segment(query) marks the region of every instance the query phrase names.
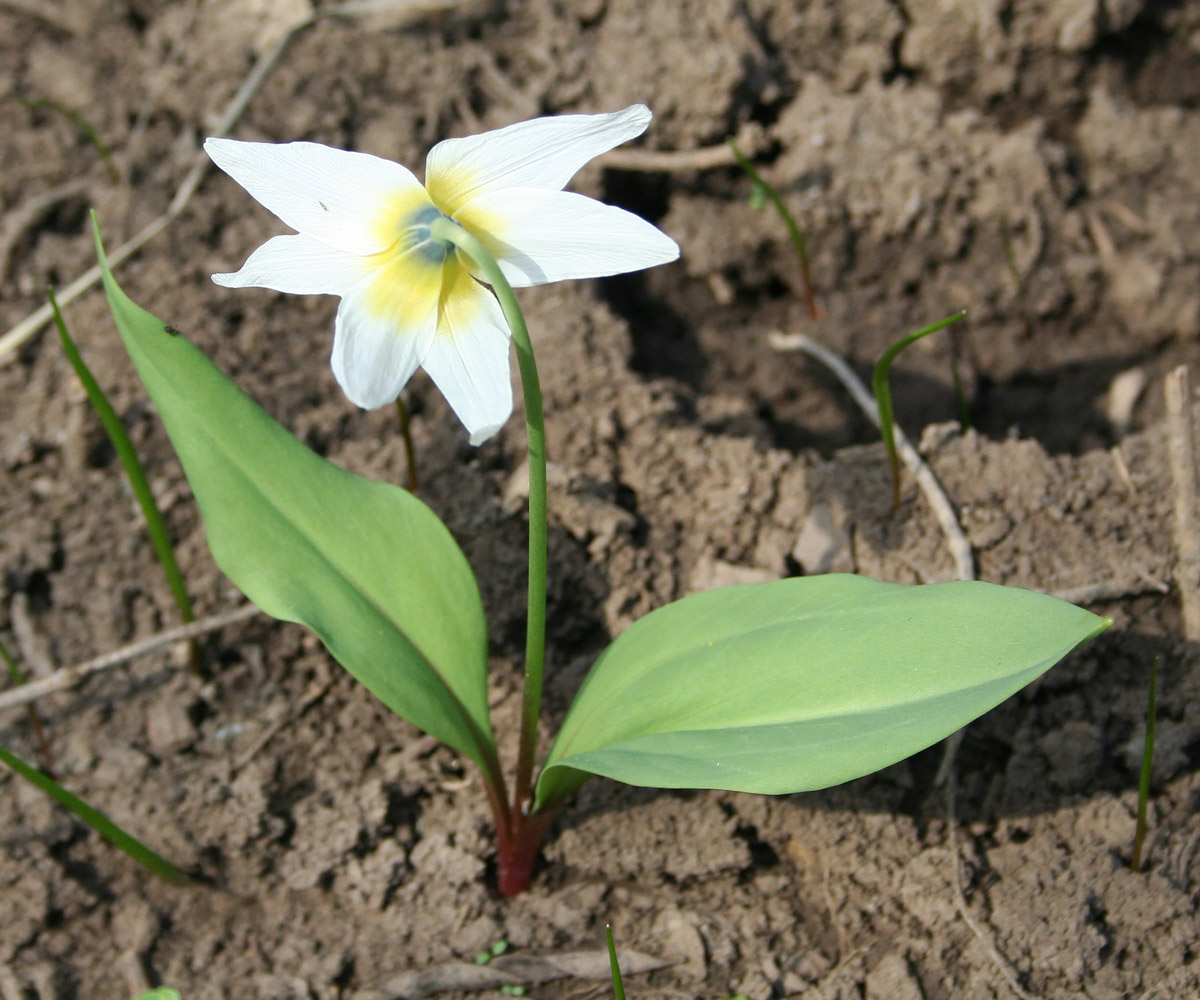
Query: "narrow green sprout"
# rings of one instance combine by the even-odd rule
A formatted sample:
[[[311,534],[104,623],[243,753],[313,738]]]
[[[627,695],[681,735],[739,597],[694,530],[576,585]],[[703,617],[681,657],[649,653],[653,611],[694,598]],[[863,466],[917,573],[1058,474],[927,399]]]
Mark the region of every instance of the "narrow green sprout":
[[[1015,286],[1016,293],[1019,298],[1023,297],[1024,291],[1023,283],[1016,257],[1015,250],[1010,227],[1006,216],[1002,215],[1000,221],[1002,238],[1004,246],[1007,265]]]
[[[181,1000],[180,994],[174,989],[167,987],[160,987],[140,994],[135,1000]]]
[[[971,411],[967,399],[960,371],[961,339],[951,333],[952,356],[951,361],[951,371],[952,381],[959,413],[959,421],[961,428],[964,433],[970,430],[972,426]]]
[[[606,924],[606,935],[615,1000],[625,1000],[625,992],[614,941],[611,924]]]
[[[820,312],[817,305],[811,273],[811,264],[804,233],[774,187],[765,180],[741,151],[732,137],[727,140],[738,165],[752,181],[751,206],[760,209],[764,198],[772,204],[783,221],[798,255],[806,301],[811,317],[815,320],[820,318]]]
[[[54,776],[53,759],[52,751],[38,712],[34,704],[30,702],[27,706],[31,727],[38,743],[45,770],[52,777]],[[23,686],[26,682],[26,678],[18,663],[4,644],[0,641],[0,657],[5,663],[15,686]]]
[[[122,464],[143,513],[147,529],[184,623],[193,622],[195,615],[165,525],[135,448],[119,417],[84,361],[70,335],[51,288],[48,294],[65,353],[82,384]]]
[[[75,109],[54,100],[42,98],[36,99],[27,97],[19,93],[13,93],[13,98],[30,110],[51,110],[63,115],[70,120],[97,152],[114,184],[120,184],[120,174],[115,164],[111,150],[101,138],[93,126]]]
[[[1136,827],[1131,867],[1135,871],[1140,870],[1143,862],[1143,852],[1147,829],[1147,812],[1156,735],[1157,695],[1157,685],[1159,665],[1159,657],[1155,656],[1151,666],[1143,757],[1139,779]]]
[[[892,473],[893,487],[893,509],[898,509],[900,501],[900,477],[899,458],[894,437],[894,414],[888,377],[891,365],[899,354],[912,343],[928,335],[938,331],[964,318],[967,311],[961,310],[953,314],[905,336],[891,346],[876,363],[872,377],[872,387],[878,410],[880,429]]]
[[[115,846],[152,873],[170,883],[181,885],[191,883],[191,877],[173,865],[133,836],[127,833],[105,815],[65,789],[58,783],[1,746],[0,761],[45,792]]]

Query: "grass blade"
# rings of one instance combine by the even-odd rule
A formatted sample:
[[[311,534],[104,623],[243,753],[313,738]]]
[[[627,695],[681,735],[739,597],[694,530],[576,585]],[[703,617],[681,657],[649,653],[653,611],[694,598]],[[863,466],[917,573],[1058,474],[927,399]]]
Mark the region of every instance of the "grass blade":
[[[606,923],[606,935],[615,1000],[625,1000],[625,994],[622,977],[617,957],[611,925]]]
[[[898,509],[900,500],[900,475],[899,460],[894,437],[894,414],[890,386],[888,380],[891,365],[901,352],[911,344],[964,318],[967,311],[962,310],[905,336],[888,348],[876,364],[872,376],[872,387],[879,414],[881,434],[888,458],[893,480],[893,509]]]
[[[69,334],[53,292],[47,292],[66,355],[82,384],[122,464],[143,513],[149,534],[184,623],[194,621],[194,613],[182,574],[177,563],[166,528],[134,446],[119,417],[83,359]]]
[[[63,115],[70,120],[97,152],[114,184],[120,184],[120,174],[115,164],[111,150],[101,138],[93,126],[76,109],[54,100],[44,98],[34,99],[18,93],[11,95],[21,104],[31,110],[51,110]]]
[[[1159,664],[1159,657],[1156,656],[1152,663],[1150,675],[1145,737],[1142,763],[1139,779],[1136,827],[1131,867],[1135,871],[1140,870],[1142,865],[1144,844],[1147,830],[1147,812],[1156,735],[1156,719],[1157,687]]]
[[[769,200],[783,221],[799,257],[803,286],[807,304],[811,317],[815,320],[820,319],[820,311],[817,305],[811,273],[811,264],[805,236],[775,188],[764,180],[748,159],[741,151],[731,137],[728,143],[739,166],[755,185],[754,191]]]
[[[0,761],[52,797],[112,844],[155,875],[174,884],[187,884],[192,881],[191,877],[167,861],[140,841],[124,831],[105,815],[66,790],[62,786],[3,747],[0,747]]]

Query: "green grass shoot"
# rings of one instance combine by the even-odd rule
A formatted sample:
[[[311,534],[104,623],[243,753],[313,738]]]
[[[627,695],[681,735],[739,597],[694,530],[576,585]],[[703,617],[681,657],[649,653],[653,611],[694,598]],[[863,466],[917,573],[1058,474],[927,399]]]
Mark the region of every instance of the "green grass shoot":
[[[1131,867],[1134,871],[1140,870],[1142,866],[1144,845],[1147,831],[1147,812],[1153,765],[1154,746],[1156,737],[1157,687],[1159,664],[1159,657],[1156,656],[1151,665],[1145,735],[1141,769],[1139,778],[1137,815]]]
[[[5,764],[46,793],[120,850],[154,874],[168,882],[181,885],[192,882],[192,878],[122,829],[105,815],[63,788],[60,784],[4,748],[0,746],[0,762]]]
[[[418,489],[418,478],[415,448],[411,432],[410,415],[407,407],[402,398],[398,397],[396,401],[398,424],[405,451],[407,467],[406,471],[405,486],[408,491],[415,494]]]
[[[953,314],[905,336],[888,348],[876,364],[872,376],[872,387],[878,410],[881,434],[888,457],[893,483],[893,509],[898,509],[900,501],[900,475],[899,458],[895,442],[893,403],[888,378],[891,366],[900,353],[911,344],[964,318],[967,311],[961,310]]]
[[[811,264],[804,233],[774,187],[765,181],[731,137],[728,142],[738,165],[753,183],[751,204],[759,208],[765,199],[771,203],[784,222],[799,259],[804,292],[809,313],[814,320],[821,318],[816,301],[811,272]]]
[[[49,742],[39,714],[34,704],[30,702],[27,706],[30,723],[42,757],[44,769],[52,777],[54,776],[53,757]],[[0,659],[3,659],[15,686],[21,686],[26,683],[26,679],[19,665],[6,646],[0,641]]]
[[[84,361],[70,336],[52,290],[48,293],[54,316],[66,355],[81,382],[121,462],[142,511],[151,540],[185,624],[194,621],[194,614],[183,577],[176,560],[166,528],[135,448],[119,417]]]
[[[181,1000],[180,994],[174,989],[167,987],[160,987],[140,994],[134,1000]]]
[[[1013,280],[1018,299],[1022,298],[1024,293],[1023,283],[1016,257],[1015,249],[1010,227],[1006,216],[1002,215],[1000,220],[1002,240],[1004,245],[1006,260],[1009,272]]]
[[[615,1000],[625,1000],[625,992],[614,941],[611,925],[606,923],[606,935]]]
[[[30,110],[49,110],[54,111],[68,118],[97,152],[114,184],[119,184],[121,179],[113,158],[112,151],[100,137],[97,131],[83,116],[79,111],[57,101],[43,98],[30,98],[15,92],[11,97]]]

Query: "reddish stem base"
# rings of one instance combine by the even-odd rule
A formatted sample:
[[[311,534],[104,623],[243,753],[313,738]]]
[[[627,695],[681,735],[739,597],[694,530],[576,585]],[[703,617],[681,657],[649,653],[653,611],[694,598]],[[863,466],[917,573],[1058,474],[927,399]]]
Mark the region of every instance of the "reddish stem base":
[[[528,815],[511,816],[511,826],[506,827],[498,823],[497,829],[498,855],[498,887],[501,894],[507,898],[518,895],[529,887],[532,878],[533,870],[544,836],[557,810],[553,808]]]

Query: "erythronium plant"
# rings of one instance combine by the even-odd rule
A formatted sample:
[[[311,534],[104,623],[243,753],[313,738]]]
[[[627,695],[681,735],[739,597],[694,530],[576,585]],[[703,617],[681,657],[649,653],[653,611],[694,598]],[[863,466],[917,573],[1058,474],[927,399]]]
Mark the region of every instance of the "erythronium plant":
[[[477,443],[497,432],[510,415],[509,338],[516,348],[524,394],[530,468],[528,621],[521,733],[511,790],[500,763],[487,708],[487,635],[478,587],[462,551],[433,512],[408,492],[346,472],[316,455],[281,427],[181,336],[125,297],[108,270],[97,238],[109,301],[123,340],[160,412],[193,487],[217,564],[264,612],[314,629],[334,657],[389,707],[475,762],[482,773],[496,823],[500,890],[510,896],[527,887],[541,838],[562,802],[591,775],[640,785],[787,793],[823,787],[875,771],[937,741],[1000,702],[1110,623],[1048,596],[975,582],[904,586],[844,575],[791,579],[697,593],[651,613],[622,633],[596,661],[534,781],[545,641],[546,487],[542,406],[534,354],[512,287],[623,272],[673,260],[679,248],[653,226],[621,210],[560,189],[587,160],[644,131],[651,114],[636,105],[615,114],[543,118],[433,147],[423,185],[397,163],[308,143],[273,145],[210,138],[205,146],[213,160],[298,234],[274,237],[253,253],[238,272],[214,276],[219,284],[341,295],[334,335],[333,371],[349,398],[363,407],[392,402],[417,366],[425,367]]]

